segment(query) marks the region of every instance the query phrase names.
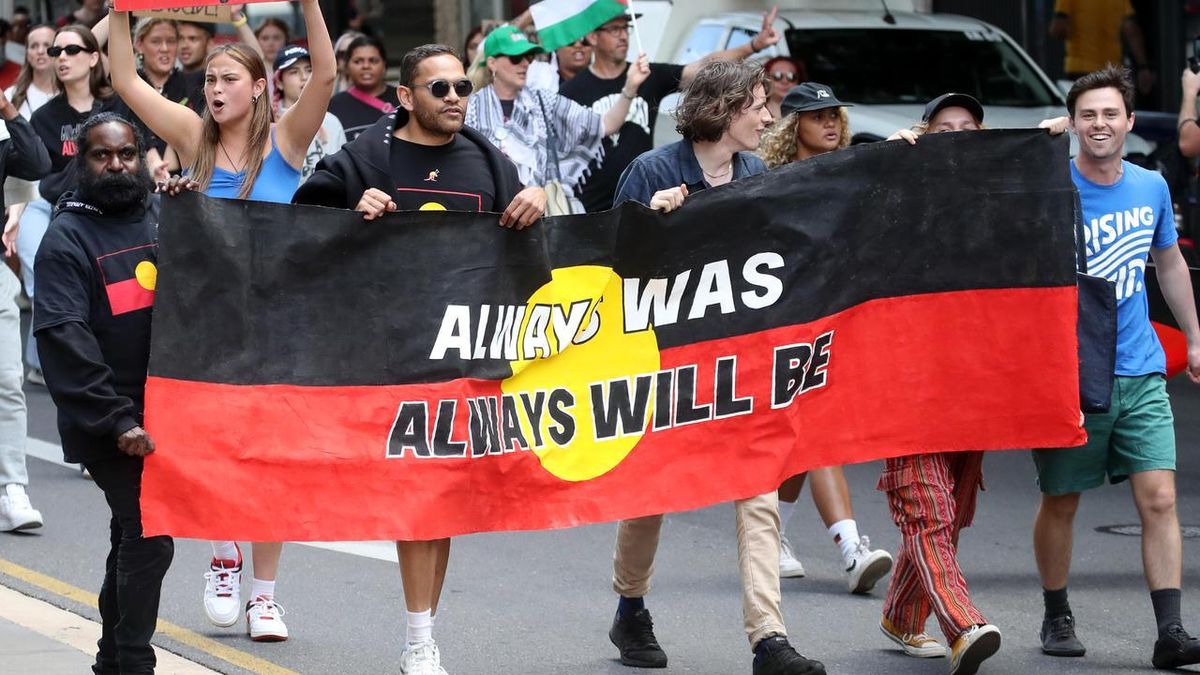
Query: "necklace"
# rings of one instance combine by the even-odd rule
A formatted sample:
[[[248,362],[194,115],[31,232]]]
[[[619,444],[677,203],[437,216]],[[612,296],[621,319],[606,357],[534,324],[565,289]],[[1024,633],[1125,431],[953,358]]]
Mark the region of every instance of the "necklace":
[[[726,165],[725,170],[719,173],[710,173],[701,166],[702,172],[704,175],[710,178],[717,179],[721,178],[727,175],[731,172],[732,166],[732,159]]]
[[[235,173],[240,174],[244,172],[245,164],[244,162],[240,168],[238,165],[232,158],[225,147],[222,140],[219,140],[218,142],[222,151],[225,155],[231,166],[235,169]]]

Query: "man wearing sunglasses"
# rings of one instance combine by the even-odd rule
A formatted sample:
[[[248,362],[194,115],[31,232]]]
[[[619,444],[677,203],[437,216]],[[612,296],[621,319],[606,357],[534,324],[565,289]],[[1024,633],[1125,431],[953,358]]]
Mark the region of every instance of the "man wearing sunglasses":
[[[581,201],[589,213],[612,208],[619,176],[635,158],[653,147],[653,131],[661,100],[690,81],[704,64],[716,60],[741,60],[776,44],[782,36],[773,26],[777,10],[773,9],[764,16],[761,30],[748,42],[738,47],[714,52],[686,66],[651,62],[649,76],[632,98],[625,123],[616,133],[604,139],[604,159],[592,163],[590,176],[582,186]],[[603,115],[625,94],[622,89],[629,64],[626,59],[632,27],[630,14],[623,14],[607,22],[588,35],[587,40],[593,47],[593,61],[590,67],[562,85],[561,94]]]
[[[293,202],[359,210],[368,221],[395,210],[446,210],[492,212],[503,209],[500,225],[520,229],[537,221],[544,213],[547,198],[541,187],[521,188],[515,167],[497,148],[463,122],[472,86],[454,48],[432,43],[411,50],[402,58],[398,93],[401,109],[384,117],[335,154],[322,159],[312,177],[297,190]],[[407,613],[407,643],[401,658],[400,672],[405,675],[441,675],[440,654],[431,634],[447,566],[450,546],[449,538],[433,541],[397,542]]]

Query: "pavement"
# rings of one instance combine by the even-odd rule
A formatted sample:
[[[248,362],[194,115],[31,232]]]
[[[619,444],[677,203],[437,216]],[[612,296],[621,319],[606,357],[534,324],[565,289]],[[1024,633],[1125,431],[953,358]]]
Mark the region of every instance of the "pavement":
[[[1030,525],[1038,497],[1027,451],[992,452],[985,462],[986,482],[975,525],[962,534],[960,557],[976,603],[1003,634],[1002,650],[983,666],[981,673],[1134,673],[1147,671],[1156,629],[1142,575],[1136,513],[1125,485],[1105,487],[1085,495],[1077,522],[1071,600],[1088,654],[1085,659],[1053,659],[1039,654],[1037,635],[1042,601],[1030,546]],[[456,539],[435,632],[447,671],[456,675],[493,673],[639,675],[620,665],[606,635],[616,603],[611,588],[612,523],[559,531],[473,535]],[[206,622],[200,604],[209,550],[207,542],[177,540],[174,564],[165,579],[157,638],[161,672],[282,673],[396,673],[404,634],[404,606],[393,546],[385,541],[286,546],[277,591],[292,638],[276,645],[250,642],[242,625],[220,630]],[[47,526],[26,534],[0,534],[0,673],[85,673],[97,633],[95,600],[107,547],[107,510],[99,490],[74,468],[61,465],[52,405],[44,389],[29,387],[31,495]],[[668,517],[648,605],[671,663],[666,673],[728,674],[750,672],[750,653],[743,634],[732,508],[721,505]],[[787,531],[809,573],[805,579],[783,581],[784,611],[792,642],[801,652],[824,661],[830,673],[945,673],[946,659],[917,660],[901,656],[877,631],[883,587],[866,596],[848,595],[835,548],[806,495]],[[1177,420],[1179,513],[1185,527],[1184,582],[1200,578],[1200,445],[1199,388],[1178,378],[1169,385]],[[881,495],[874,490],[879,463],[846,467],[860,529],[877,546],[894,551],[899,539]],[[1200,599],[1184,591],[1184,623],[1200,633]],[[933,621],[929,633],[941,638]]]

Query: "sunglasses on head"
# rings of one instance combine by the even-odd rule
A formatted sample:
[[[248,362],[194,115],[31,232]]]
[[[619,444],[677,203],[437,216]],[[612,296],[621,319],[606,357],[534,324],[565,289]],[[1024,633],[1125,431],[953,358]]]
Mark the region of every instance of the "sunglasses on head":
[[[64,52],[70,56],[76,56],[82,52],[93,53],[95,50],[79,45],[72,44],[64,47],[58,46],[53,46],[47,49],[47,54],[52,57],[58,57]]]
[[[795,82],[797,78],[796,73],[792,72],[773,71],[770,75],[773,80],[778,81],[786,79],[789,82]]]
[[[446,80],[438,79],[417,86],[428,88],[432,96],[436,98],[445,98],[449,93],[452,87],[457,97],[464,98],[472,94],[474,84],[468,79],[462,79],[452,83]]]
[[[532,52],[520,55],[506,55],[511,64],[516,65],[526,62],[532,63],[535,59],[535,56]]]

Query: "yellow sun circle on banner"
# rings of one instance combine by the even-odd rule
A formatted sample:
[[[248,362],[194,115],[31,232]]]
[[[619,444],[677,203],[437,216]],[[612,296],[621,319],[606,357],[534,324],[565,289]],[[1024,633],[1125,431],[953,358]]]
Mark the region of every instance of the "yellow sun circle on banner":
[[[445,211],[447,210],[445,206],[439,203],[435,202],[426,202],[419,207],[419,210],[424,211]]]
[[[565,446],[557,445],[547,430],[555,424],[549,415],[543,414],[540,424],[543,447],[533,449],[543,468],[558,478],[569,481],[585,481],[602,475],[618,466],[640,441],[654,405],[652,396],[639,432],[604,440],[595,440],[590,384],[625,377],[653,373],[660,368],[660,353],[653,329],[626,334],[623,327],[623,281],[611,268],[598,266],[576,266],[553,270],[551,281],[537,290],[529,299],[520,332],[523,337],[533,306],[550,305],[552,311],[568,317],[572,306],[585,301],[589,303],[587,315],[574,336],[550,336],[551,354],[547,357],[511,362],[514,375],[501,383],[502,392],[514,395],[565,388],[574,396],[575,405],[569,410],[577,426],[574,439]],[[533,443],[532,426],[523,406],[517,403],[523,434]],[[520,343],[517,354],[524,354]]]
[[[139,285],[147,290],[153,290],[156,288],[157,270],[154,264],[146,259],[137,264],[135,268],[135,277]]]

